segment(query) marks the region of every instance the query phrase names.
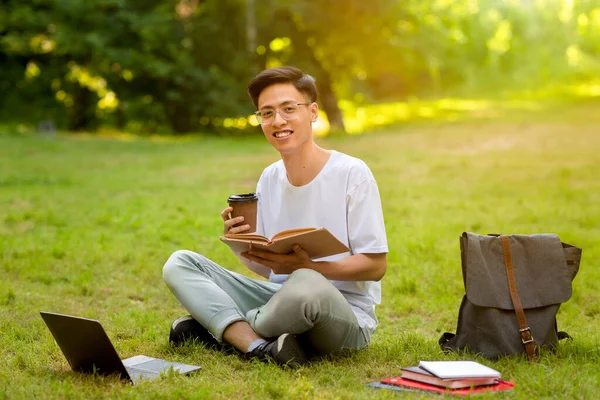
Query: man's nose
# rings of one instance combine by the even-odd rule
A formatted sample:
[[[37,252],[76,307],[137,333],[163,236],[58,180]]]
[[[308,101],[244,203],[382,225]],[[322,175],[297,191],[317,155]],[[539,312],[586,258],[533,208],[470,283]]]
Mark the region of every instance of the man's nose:
[[[280,110],[276,110],[273,122],[272,121],[272,125],[277,126],[283,125],[283,124],[287,123],[287,120],[283,118],[280,114]]]

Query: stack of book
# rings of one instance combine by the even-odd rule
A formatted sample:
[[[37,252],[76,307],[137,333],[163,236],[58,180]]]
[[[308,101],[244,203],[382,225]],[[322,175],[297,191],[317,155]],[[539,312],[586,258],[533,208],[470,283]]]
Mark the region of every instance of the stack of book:
[[[489,392],[511,390],[515,385],[511,382],[507,382],[500,379],[500,372],[474,361],[420,361],[418,366],[402,368],[401,376],[382,379],[375,387],[402,390],[415,390],[462,395],[467,395],[482,392]]]

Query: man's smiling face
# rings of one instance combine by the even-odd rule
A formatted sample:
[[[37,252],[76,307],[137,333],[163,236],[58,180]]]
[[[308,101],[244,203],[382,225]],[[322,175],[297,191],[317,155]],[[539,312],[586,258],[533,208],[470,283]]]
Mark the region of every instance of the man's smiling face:
[[[289,154],[301,150],[303,147],[312,143],[312,122],[316,121],[318,114],[318,107],[316,103],[311,103],[309,99],[295,88],[292,84],[284,83],[278,83],[267,87],[261,93],[258,99],[258,109],[261,111],[269,110],[274,112],[274,119],[269,122],[263,121],[261,126],[267,140],[282,154]],[[293,115],[293,119],[287,120],[281,115],[289,105],[296,106],[294,105],[301,104]]]

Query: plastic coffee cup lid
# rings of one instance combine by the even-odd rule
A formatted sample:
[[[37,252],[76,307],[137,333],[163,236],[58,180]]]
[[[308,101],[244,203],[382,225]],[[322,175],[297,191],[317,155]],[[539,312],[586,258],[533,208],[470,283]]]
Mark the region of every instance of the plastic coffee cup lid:
[[[258,199],[255,192],[250,192],[252,193],[243,194],[239,194],[233,195],[228,198],[228,203],[242,204],[243,203],[251,203],[257,201]]]

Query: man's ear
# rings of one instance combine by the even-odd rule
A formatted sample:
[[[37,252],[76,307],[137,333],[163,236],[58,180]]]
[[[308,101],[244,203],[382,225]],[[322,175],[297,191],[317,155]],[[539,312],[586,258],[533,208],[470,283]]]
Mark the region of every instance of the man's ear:
[[[318,104],[315,102],[310,105],[311,113],[311,122],[316,122],[318,118]]]

